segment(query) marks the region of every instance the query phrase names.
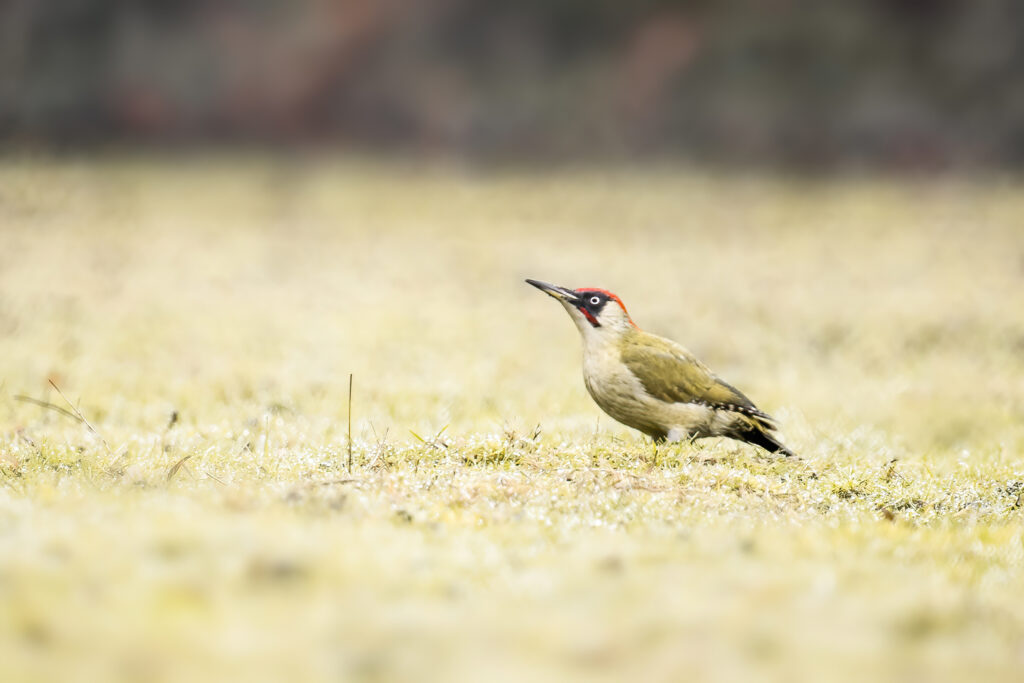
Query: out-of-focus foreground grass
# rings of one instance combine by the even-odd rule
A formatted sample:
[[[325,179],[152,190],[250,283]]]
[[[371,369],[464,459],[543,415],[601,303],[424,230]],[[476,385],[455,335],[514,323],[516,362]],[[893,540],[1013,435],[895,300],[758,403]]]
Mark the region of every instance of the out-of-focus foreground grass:
[[[477,174],[458,169],[263,161],[5,161],[0,176],[0,680],[563,680],[580,677],[632,680],[742,679],[1019,680],[1024,648],[1024,190],[1016,181],[791,181],[713,176],[671,169]],[[750,447],[715,441],[659,448],[600,414],[582,388],[577,333],[559,306],[521,281],[525,276],[619,292],[641,327],[680,340],[779,419],[798,460],[774,459]],[[354,373],[354,466],[347,471],[346,408],[349,372]],[[82,413],[89,426],[23,396]]]

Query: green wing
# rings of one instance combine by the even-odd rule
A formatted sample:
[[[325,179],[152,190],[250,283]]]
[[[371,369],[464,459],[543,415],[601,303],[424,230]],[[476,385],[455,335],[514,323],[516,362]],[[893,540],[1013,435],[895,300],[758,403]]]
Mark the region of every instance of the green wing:
[[[667,339],[637,331],[624,340],[621,360],[637,378],[650,396],[671,403],[701,403],[725,410],[732,410],[753,416],[770,424],[772,418],[756,408],[753,402],[734,387],[720,379],[686,349]]]

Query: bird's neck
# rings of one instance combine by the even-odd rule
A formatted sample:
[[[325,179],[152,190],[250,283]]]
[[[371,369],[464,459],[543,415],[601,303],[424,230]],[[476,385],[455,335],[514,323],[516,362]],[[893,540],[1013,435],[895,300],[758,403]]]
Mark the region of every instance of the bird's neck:
[[[583,349],[585,355],[613,353],[618,353],[624,336],[624,331],[611,326],[594,327],[584,321],[583,324],[577,323],[581,338]]]

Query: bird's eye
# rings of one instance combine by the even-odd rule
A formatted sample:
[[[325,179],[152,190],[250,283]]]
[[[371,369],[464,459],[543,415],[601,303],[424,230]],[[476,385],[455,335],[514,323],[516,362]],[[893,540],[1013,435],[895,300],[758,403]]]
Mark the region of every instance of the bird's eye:
[[[592,296],[589,300],[590,305],[598,305],[601,301],[600,297],[596,296]]]

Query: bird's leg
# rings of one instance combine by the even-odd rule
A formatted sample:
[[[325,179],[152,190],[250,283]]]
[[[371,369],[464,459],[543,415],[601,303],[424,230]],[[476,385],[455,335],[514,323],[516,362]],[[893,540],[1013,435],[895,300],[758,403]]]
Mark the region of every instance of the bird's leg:
[[[683,458],[684,449],[688,452],[687,459],[692,460],[696,457],[694,451],[699,450],[696,445],[696,440],[701,436],[696,432],[686,431],[679,429],[671,429],[661,441],[663,443],[670,443],[673,447],[673,453],[677,459]]]

